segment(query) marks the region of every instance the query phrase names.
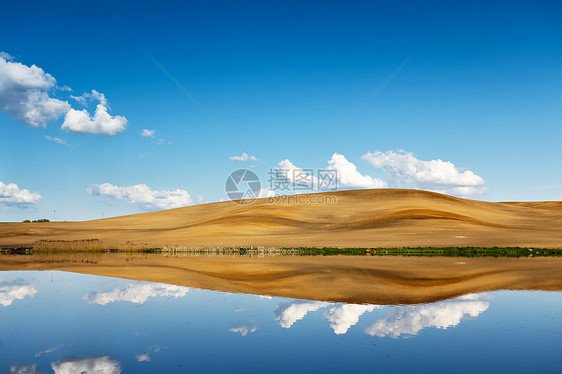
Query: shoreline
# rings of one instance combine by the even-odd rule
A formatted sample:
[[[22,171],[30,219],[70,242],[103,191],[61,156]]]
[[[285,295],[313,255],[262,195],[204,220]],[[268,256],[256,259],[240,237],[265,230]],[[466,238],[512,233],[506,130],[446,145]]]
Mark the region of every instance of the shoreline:
[[[143,253],[147,254],[216,256],[229,255],[284,256],[335,256],[339,255],[352,256],[391,256],[434,257],[512,257],[516,258],[525,257],[553,257],[562,256],[562,249],[554,248],[520,247],[475,247],[471,246],[459,247],[436,247],[364,248],[316,247],[274,248],[263,247],[255,248],[190,248],[186,247],[156,248],[138,248],[120,249],[108,248],[104,246],[94,247],[82,246],[83,241],[53,241],[51,246],[40,245],[36,247],[27,247],[9,246],[0,247],[0,255],[30,255],[42,253]]]

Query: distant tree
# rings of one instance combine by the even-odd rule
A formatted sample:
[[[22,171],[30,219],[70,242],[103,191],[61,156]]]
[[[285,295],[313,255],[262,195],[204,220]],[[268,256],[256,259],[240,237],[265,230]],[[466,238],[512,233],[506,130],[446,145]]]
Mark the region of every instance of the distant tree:
[[[27,219],[22,222],[24,223],[31,223],[31,221]]]
[[[32,222],[42,223],[45,222],[50,222],[50,220],[48,219],[41,219],[37,220],[33,220]]]

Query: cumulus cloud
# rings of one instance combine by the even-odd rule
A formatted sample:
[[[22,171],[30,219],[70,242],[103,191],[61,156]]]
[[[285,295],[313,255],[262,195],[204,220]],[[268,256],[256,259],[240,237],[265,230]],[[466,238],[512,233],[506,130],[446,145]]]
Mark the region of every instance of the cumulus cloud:
[[[327,302],[313,301],[296,301],[289,303],[279,303],[276,307],[275,313],[275,318],[283,328],[289,328],[296,322],[303,319],[306,315],[310,312],[316,311],[322,308],[332,305],[332,304]]]
[[[121,373],[121,368],[119,362],[108,356],[102,356],[98,357],[90,357],[82,359],[68,358],[50,365],[55,374],[73,374],[77,373],[100,374],[117,374]]]
[[[151,297],[172,297],[177,298],[184,297],[188,292],[190,288],[172,285],[155,283],[135,283],[133,284],[129,284],[123,288],[116,288],[112,290],[101,292],[88,292],[83,296],[83,300],[90,304],[105,305],[114,302],[124,301],[139,304],[143,304]]]
[[[55,90],[62,91],[72,91],[68,86],[58,87],[55,78],[36,65],[27,66],[19,62],[15,62],[13,57],[5,52],[0,52],[0,111],[4,111],[14,118],[32,127],[46,127],[48,123],[52,122],[64,115],[64,121],[61,128],[65,130],[80,134],[115,135],[123,131],[127,125],[127,119],[122,116],[112,116],[108,113],[109,105],[104,95],[94,90],[81,96],[69,96],[81,104],[86,105],[89,100],[100,101],[92,118],[86,109],[79,110],[73,109],[68,102],[52,97]]]
[[[260,188],[259,192],[257,194],[257,198],[264,198],[273,197],[276,195],[274,190],[273,190],[269,187],[265,188]]]
[[[12,183],[6,184],[0,181],[0,205],[8,206],[15,206],[21,209],[37,204],[41,201],[42,197],[38,192],[31,193],[28,189],[20,189],[17,184]]]
[[[367,161],[376,169],[384,170],[386,181],[381,179],[362,174],[357,170],[357,166],[348,160],[343,154],[334,153],[328,163],[328,167],[322,171],[334,170],[337,177],[337,187],[358,188],[383,188],[388,186],[421,189],[454,195],[465,196],[484,193],[488,191],[483,179],[470,170],[464,170],[447,161],[438,160],[425,161],[417,159],[413,154],[402,151],[392,151],[378,152],[363,154],[362,159]],[[318,178],[314,176],[315,169],[303,169],[294,165],[290,160],[284,159],[274,169],[273,178],[275,189],[280,188],[298,190],[322,190]],[[324,187],[328,187],[325,182]]]
[[[347,333],[350,327],[356,325],[359,319],[364,313],[373,311],[376,308],[382,308],[382,306],[376,305],[346,304],[342,304],[329,309],[323,314],[330,322],[330,326],[334,331],[335,334],[339,335]]]
[[[278,163],[278,164],[274,169],[276,183],[290,183],[296,189],[304,189],[308,190],[312,189],[316,186],[318,186],[318,179],[313,174],[313,170],[305,170],[296,166],[289,160],[286,159]]]
[[[245,336],[249,333],[253,333],[253,332],[257,331],[258,327],[254,325],[250,327],[246,326],[235,326],[229,329],[229,331],[239,333],[242,335],[240,336]]]
[[[85,109],[79,110],[71,109],[67,112],[63,123],[61,129],[79,134],[107,135],[112,136],[124,131],[127,125],[127,119],[122,116],[112,116],[108,113],[109,107],[107,100],[103,94],[92,89],[92,93],[82,95],[83,99],[89,99],[99,101],[93,117],[90,116],[89,112]]]
[[[0,282],[0,305],[4,306],[4,307],[12,305],[13,301],[18,300],[22,300],[26,297],[34,297],[37,292],[37,287],[33,284],[27,283],[20,279],[17,279],[13,281],[6,281]]]
[[[52,142],[63,145],[69,146],[69,145],[66,141],[62,139],[57,137],[45,136],[45,140],[46,139]]]
[[[239,162],[246,162],[250,160],[251,161],[257,162],[258,160],[255,156],[251,156],[247,154],[249,153],[243,152],[241,156],[234,156],[230,157],[231,160]]]
[[[361,157],[368,162],[376,169],[381,169],[385,172],[385,177],[393,186],[402,187],[427,189],[438,192],[460,195],[467,195],[484,193],[488,190],[483,186],[485,182],[482,178],[470,170],[462,170],[456,167],[453,163],[439,159],[435,160],[425,161],[417,159],[414,154],[402,151],[389,151],[383,152],[378,151],[371,153],[367,153]]]
[[[123,187],[115,186],[109,183],[93,184],[87,188],[87,192],[93,196],[107,196],[119,199],[126,199],[129,203],[136,204],[146,211],[154,210],[169,209],[191,205],[193,202],[187,191],[178,189],[174,191],[162,191],[152,190],[145,184],[141,184]]]
[[[488,295],[484,294],[473,294],[451,300],[439,302],[432,304],[411,306],[395,307],[391,309],[386,317],[377,321],[373,324],[365,329],[366,333],[372,336],[377,336],[381,337],[388,336],[395,338],[405,335],[415,335],[424,328],[433,327],[444,329],[458,325],[465,316],[475,318],[489,308]]]
[[[381,188],[387,186],[387,183],[377,178],[373,178],[367,175],[362,175],[357,169],[356,165],[347,160],[344,155],[334,153],[331,159],[328,163],[329,165],[328,169],[336,170],[339,185],[344,187],[363,188]]]
[[[344,155],[334,153],[328,162],[328,166],[325,170],[335,171],[335,175],[337,179],[335,186],[339,187],[362,188],[379,188],[386,187],[387,183],[377,178],[361,174],[357,169],[356,165],[346,159]],[[319,180],[314,174],[314,170],[310,169],[306,170],[296,166],[290,160],[286,159],[278,163],[274,170],[274,177],[276,184],[281,185],[286,182],[296,190],[300,189],[312,191],[321,189]]]
[[[35,65],[29,66],[14,61],[13,57],[3,51],[0,55],[0,110],[6,112],[12,117],[32,127],[46,127],[47,123],[55,120],[70,110],[70,105],[65,101],[50,97],[50,93],[56,86],[56,81],[54,77]]]

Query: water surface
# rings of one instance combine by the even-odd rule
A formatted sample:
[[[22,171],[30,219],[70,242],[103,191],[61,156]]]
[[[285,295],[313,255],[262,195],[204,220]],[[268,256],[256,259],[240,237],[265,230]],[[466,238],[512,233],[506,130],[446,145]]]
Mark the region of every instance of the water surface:
[[[562,293],[535,291],[502,291],[468,294],[452,299],[426,304],[391,306],[314,301],[203,290],[179,286],[57,271],[0,271],[0,372],[25,373],[54,373],[187,372],[252,371],[279,372],[375,370],[379,372],[415,371],[430,372],[560,372],[562,347]]]

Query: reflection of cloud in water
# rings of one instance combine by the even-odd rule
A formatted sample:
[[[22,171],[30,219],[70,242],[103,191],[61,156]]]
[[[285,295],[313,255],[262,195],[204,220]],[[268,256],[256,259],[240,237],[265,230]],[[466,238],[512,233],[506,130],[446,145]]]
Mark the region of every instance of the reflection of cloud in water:
[[[332,305],[332,303],[316,301],[296,301],[289,303],[281,303],[277,305],[275,312],[275,318],[280,324],[284,328],[289,328],[297,321],[301,320],[305,317],[307,313],[319,310],[318,309]]]
[[[365,329],[366,333],[372,336],[388,336],[396,338],[402,335],[415,335],[421,330],[428,327],[436,327],[442,329],[458,325],[465,316],[476,317],[489,307],[488,294],[470,294],[454,299],[430,304],[414,306],[395,307],[389,310],[388,314],[385,318],[377,320],[375,323]]]
[[[361,315],[367,312],[371,312],[376,308],[381,308],[381,306],[375,305],[347,304],[340,304],[326,311],[324,315],[330,322],[330,326],[334,331],[335,334],[345,334],[351,326],[354,326],[358,321]]]
[[[235,326],[228,330],[230,331],[239,333],[242,335],[240,336],[245,336],[249,333],[251,333],[255,332],[258,328],[256,325],[250,327],[244,326]]]
[[[51,366],[55,374],[73,374],[77,373],[100,374],[118,374],[122,372],[119,364],[116,360],[112,359],[108,356],[102,356],[100,357],[91,357],[83,359],[65,359],[56,363],[52,363]]]
[[[105,305],[112,302],[121,301],[126,301],[139,304],[146,302],[149,297],[164,296],[172,296],[176,298],[183,297],[188,293],[189,289],[188,287],[184,287],[172,285],[156,283],[132,283],[123,288],[116,288],[112,290],[103,292],[88,292],[83,296],[83,300],[90,304],[94,304]]]
[[[11,366],[10,370],[10,374],[36,374],[37,370],[36,365],[31,365],[33,366]]]
[[[21,300],[28,296],[33,297],[37,292],[37,288],[35,285],[25,282],[21,279],[17,279],[11,282],[7,281],[0,282],[0,305],[5,306],[10,306],[14,300]]]

